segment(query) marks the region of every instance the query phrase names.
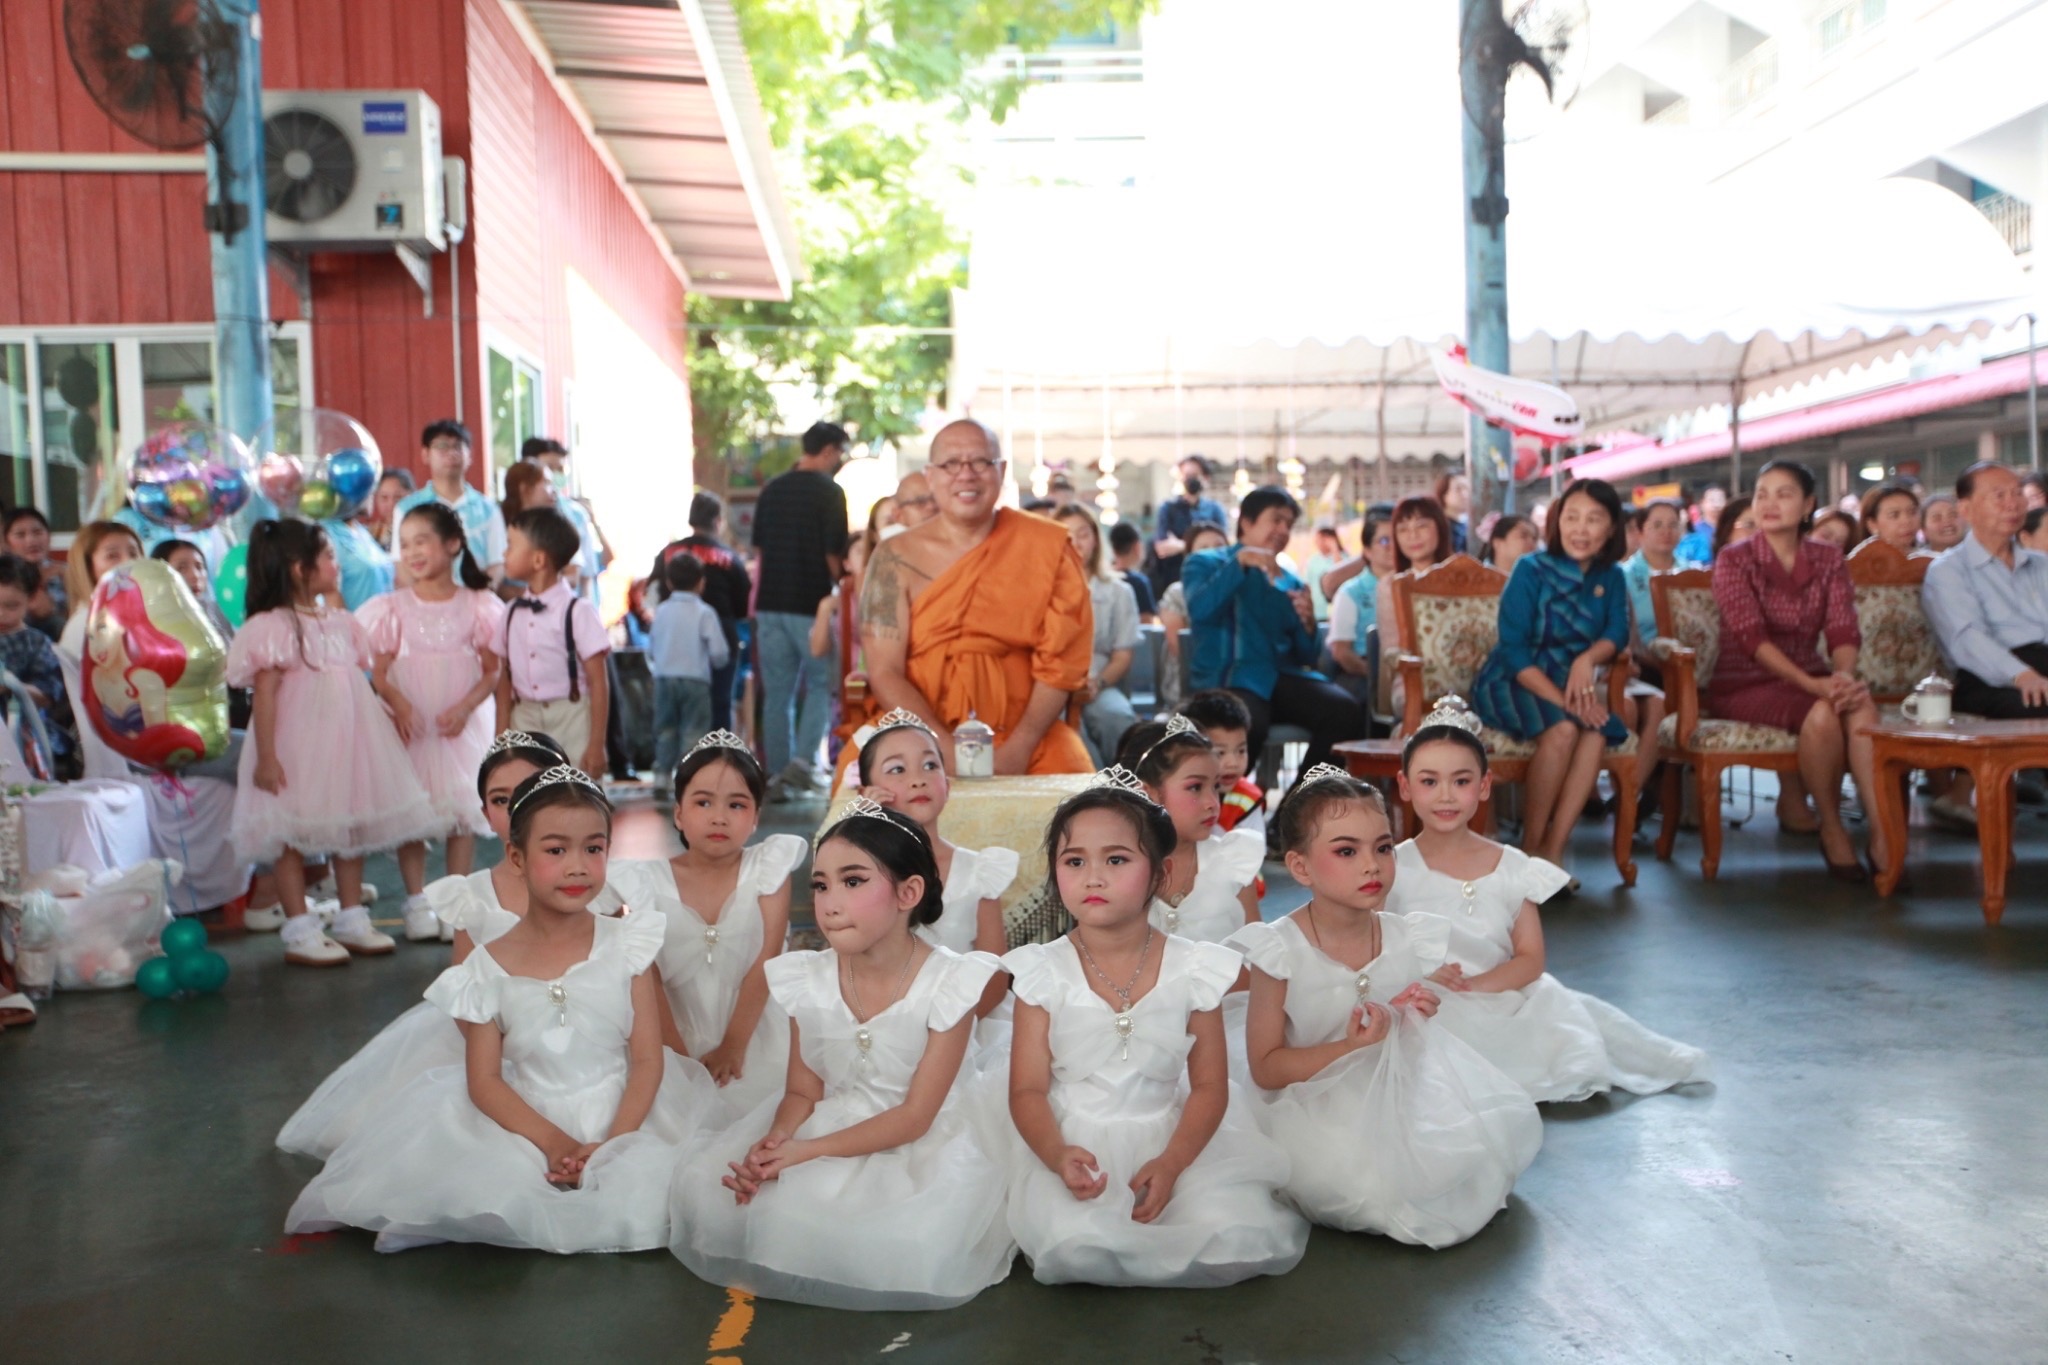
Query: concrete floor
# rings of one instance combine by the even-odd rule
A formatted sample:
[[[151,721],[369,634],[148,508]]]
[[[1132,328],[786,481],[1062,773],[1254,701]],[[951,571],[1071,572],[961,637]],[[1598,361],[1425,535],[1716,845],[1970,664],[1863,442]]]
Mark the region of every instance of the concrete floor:
[[[1588,890],[1545,916],[1554,971],[1715,1055],[1717,1089],[1546,1109],[1546,1147],[1501,1217],[1469,1244],[1435,1253],[1320,1230],[1293,1275],[1205,1293],[1038,1287],[1024,1268],[965,1308],[935,1315],[850,1315],[773,1303],[735,1304],[663,1255],[563,1258],[457,1245],[378,1257],[364,1233],[288,1240],[279,1231],[286,1206],[316,1167],[273,1149],[275,1130],[318,1079],[414,1000],[445,960],[424,947],[329,973],[285,968],[270,937],[225,944],[235,971],[223,997],[186,1003],[145,1003],[132,993],[60,996],[33,1029],[0,1036],[0,1358],[19,1361],[458,1360],[621,1360],[983,1362],[1631,1361],[2016,1361],[2048,1358],[2048,1165],[2040,1157],[2048,1068],[2038,1032],[2048,1016],[2048,822],[2028,811],[2006,924],[1987,931],[1975,906],[1974,845],[1950,835],[1916,830],[1912,868],[1922,894],[1892,904],[1826,879],[1812,841],[1777,836],[1767,817],[1732,835],[1718,885],[1698,881],[1696,838],[1667,866],[1644,853],[1639,888],[1616,892],[1596,827],[1582,826],[1575,853]],[[653,853],[664,834],[658,815],[640,810],[622,824],[623,853]],[[777,808],[778,826],[809,830],[816,806]],[[1269,911],[1292,908],[1279,876]]]

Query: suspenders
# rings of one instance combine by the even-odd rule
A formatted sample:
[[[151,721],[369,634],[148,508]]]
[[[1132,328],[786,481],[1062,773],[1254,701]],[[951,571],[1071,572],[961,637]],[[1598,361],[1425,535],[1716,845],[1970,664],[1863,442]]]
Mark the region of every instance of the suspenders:
[[[564,645],[567,664],[569,685],[569,702],[581,701],[581,667],[575,639],[573,610],[576,603],[573,597],[564,618]],[[514,603],[506,618],[506,657],[509,670],[510,642],[511,629],[521,602],[539,600],[531,598],[522,598]]]

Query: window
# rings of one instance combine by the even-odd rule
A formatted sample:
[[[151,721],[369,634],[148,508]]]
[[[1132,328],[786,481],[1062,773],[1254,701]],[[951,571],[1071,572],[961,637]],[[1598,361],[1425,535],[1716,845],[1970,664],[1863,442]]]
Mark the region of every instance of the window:
[[[1881,24],[1886,17],[1887,0],[1851,0],[1823,12],[1819,22],[1818,33],[1822,56],[1833,55],[1854,38]]]
[[[219,402],[212,330],[204,328],[162,329],[138,336],[93,334],[78,330],[0,335],[0,495],[12,505],[37,505],[49,516],[54,531],[70,531],[107,511],[102,492],[118,469],[121,455],[172,421],[217,421]],[[277,328],[271,340],[271,365],[276,411],[305,403],[310,376],[307,324],[290,322]]]
[[[542,373],[538,366],[516,355],[492,345],[487,354],[489,441],[494,469],[507,469],[517,460],[520,447],[527,438],[540,433],[542,425]]]

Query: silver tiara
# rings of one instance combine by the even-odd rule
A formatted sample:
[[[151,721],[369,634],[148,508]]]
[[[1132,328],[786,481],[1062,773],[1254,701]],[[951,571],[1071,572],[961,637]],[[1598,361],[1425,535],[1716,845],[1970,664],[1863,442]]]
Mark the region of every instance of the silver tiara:
[[[513,803],[511,809],[516,812],[518,808],[542,790],[552,786],[569,785],[580,785],[604,799],[603,788],[581,769],[567,764],[558,764],[543,771],[532,778],[523,795]]]
[[[857,794],[850,799],[837,818],[821,829],[813,841],[812,848],[814,853],[825,837],[841,823],[856,818],[875,818],[893,824],[888,818],[886,808],[866,796]]]
[[[858,728],[851,737],[855,750],[863,749],[883,732],[900,728],[916,728],[937,739],[930,726],[922,717],[907,709],[899,707],[891,710],[875,720]]]
[[[1159,748],[1178,736],[1192,734],[1200,736],[1200,728],[1183,714],[1175,713],[1165,723],[1165,728],[1160,738],[1147,748],[1139,759],[1141,765]]]
[[[751,755],[752,751],[750,745],[738,735],[726,729],[715,729],[702,737],[685,755],[685,760],[706,749],[715,748],[736,749]]]
[[[1130,769],[1114,764],[1093,774],[1093,780],[1088,784],[1092,787],[1103,786],[1118,788],[1151,801],[1151,796],[1144,783]]]
[[[1482,722],[1461,696],[1448,694],[1441,698],[1424,718],[1420,728],[1425,729],[1436,726],[1446,726],[1462,730],[1477,737],[1482,728]]]
[[[1303,786],[1330,779],[1336,779],[1349,782],[1355,780],[1349,772],[1328,763],[1317,763],[1301,774],[1298,779],[1298,785]]]
[[[507,730],[497,735],[488,746],[485,757],[491,757],[515,749],[535,749],[554,753],[558,747],[551,738],[517,730]]]

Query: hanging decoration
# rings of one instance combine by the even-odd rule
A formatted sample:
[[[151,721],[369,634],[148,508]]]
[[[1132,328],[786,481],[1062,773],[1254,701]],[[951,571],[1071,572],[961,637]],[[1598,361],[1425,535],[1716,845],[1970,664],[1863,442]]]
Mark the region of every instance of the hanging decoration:
[[[1584,423],[1575,400],[1563,389],[1547,384],[1484,370],[1470,364],[1465,347],[1459,344],[1446,351],[1431,349],[1431,357],[1441,386],[1451,397],[1490,425],[1517,435],[1531,437],[1547,446],[1577,440],[1583,435]]]

